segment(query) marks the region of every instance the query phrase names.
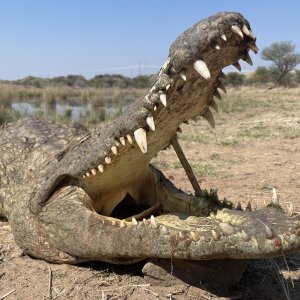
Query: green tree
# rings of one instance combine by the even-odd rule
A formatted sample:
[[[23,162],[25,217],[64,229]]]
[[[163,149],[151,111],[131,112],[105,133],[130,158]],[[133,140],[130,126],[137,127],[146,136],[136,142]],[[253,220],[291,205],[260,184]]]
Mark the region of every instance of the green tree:
[[[275,86],[284,85],[285,83],[285,78],[291,70],[292,71],[300,62],[300,54],[295,52],[295,45],[290,41],[283,41],[281,42],[277,42],[272,44],[268,47],[264,48],[261,55],[262,59],[272,62],[273,68],[277,71],[277,75],[274,81]]]
[[[237,72],[229,72],[227,75],[227,84],[234,86],[234,87],[243,85],[245,81],[245,75]]]

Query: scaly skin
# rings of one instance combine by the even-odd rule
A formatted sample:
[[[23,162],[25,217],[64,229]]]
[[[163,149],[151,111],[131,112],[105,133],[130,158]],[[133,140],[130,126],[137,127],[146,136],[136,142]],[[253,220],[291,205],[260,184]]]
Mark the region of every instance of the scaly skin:
[[[228,201],[220,202],[214,192],[209,193],[203,192],[201,196],[188,195],[176,188],[161,172],[150,165],[150,160],[160,151],[169,146],[180,124],[201,114],[214,126],[214,122],[208,106],[216,108],[213,96],[220,97],[217,88],[221,87],[222,68],[234,64],[241,58],[249,62],[248,48],[256,52],[255,38],[251,32],[249,23],[238,13],[220,13],[198,23],[178,37],[171,46],[168,58],[149,91],[144,97],[136,100],[125,113],[105,128],[96,128],[90,131],[80,128],[65,128],[49,123],[26,119],[8,126],[1,134],[1,170],[0,213],[8,218],[16,241],[21,248],[30,255],[54,262],[76,263],[89,260],[99,260],[117,263],[130,263],[149,257],[189,259],[197,260],[223,258],[258,258],[280,255],[300,249],[300,228],[298,216],[288,217],[276,204],[254,212],[234,210]]]

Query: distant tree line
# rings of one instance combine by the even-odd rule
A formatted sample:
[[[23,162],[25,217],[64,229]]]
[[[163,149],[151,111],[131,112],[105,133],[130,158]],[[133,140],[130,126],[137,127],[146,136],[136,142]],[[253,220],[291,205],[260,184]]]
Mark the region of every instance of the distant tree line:
[[[74,75],[62,76],[50,78],[45,78],[29,76],[19,80],[13,81],[0,81],[6,83],[12,83],[18,85],[34,87],[40,88],[51,87],[55,87],[66,86],[76,88],[94,87],[99,88],[111,88],[115,87],[122,88],[144,88],[149,87],[153,80],[153,75],[150,76],[146,75],[142,75],[132,78],[116,74],[106,74],[102,75],[97,75],[91,79],[87,79],[81,75]]]

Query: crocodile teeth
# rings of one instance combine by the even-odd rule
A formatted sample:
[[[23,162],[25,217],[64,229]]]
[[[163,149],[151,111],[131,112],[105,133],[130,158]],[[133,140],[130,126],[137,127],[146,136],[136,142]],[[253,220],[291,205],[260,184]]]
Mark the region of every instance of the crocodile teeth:
[[[218,111],[218,107],[215,101],[213,100],[215,99],[212,99],[209,104],[209,106],[213,108],[217,113]]]
[[[212,128],[215,128],[215,121],[211,112],[209,109],[205,109],[207,110],[202,114],[202,118],[203,116],[208,122]]]
[[[243,230],[241,232],[242,237],[244,241],[249,241],[250,239],[247,233]]]
[[[164,226],[162,226],[161,229],[162,234],[166,235],[170,234],[169,233],[168,229]]]
[[[211,230],[212,234],[214,240],[217,241],[219,239],[219,235],[215,230]]]
[[[124,137],[120,137],[120,141],[123,146],[125,146],[125,144],[126,142]]]
[[[268,239],[272,239],[274,235],[273,234],[272,230],[266,225],[265,226],[266,235]]]
[[[230,224],[226,223],[220,223],[219,226],[223,233],[227,236],[231,235],[235,233],[235,231],[234,226],[233,228]]]
[[[91,171],[92,175],[94,175],[95,176],[97,172],[96,169],[92,169]]]
[[[139,225],[138,224],[137,220],[133,217],[132,218],[132,225],[137,226],[135,225]]]
[[[241,67],[239,63],[240,62],[236,62],[236,63],[231,64],[238,69],[240,71],[241,71]]]
[[[152,215],[151,214],[150,223],[152,228],[157,228],[158,226],[157,222],[156,221],[154,216]]]
[[[207,79],[211,78],[210,72],[205,62],[201,60],[197,60],[194,64],[193,66],[196,71],[204,78]]]
[[[127,134],[127,136],[126,136],[129,143],[132,144],[133,144],[133,141],[131,135]]]
[[[187,78],[185,74],[181,72],[180,75],[180,76],[185,82],[187,79]]]
[[[105,162],[106,164],[110,164],[111,162],[111,158],[109,157],[105,157]]]
[[[112,146],[111,149],[112,153],[115,155],[117,155],[117,147],[116,146]]]
[[[134,131],[134,135],[135,139],[143,154],[146,154],[147,152],[147,140],[146,131],[142,128],[140,128]]]
[[[99,172],[102,173],[104,172],[104,168],[102,164],[99,164],[98,167]]]
[[[118,147],[122,146],[121,145],[118,141],[115,141],[115,145]]]
[[[250,34],[249,30],[245,24],[244,24],[242,28],[242,30],[248,37]]]
[[[259,50],[256,45],[251,43],[251,45],[249,42],[248,47],[256,54],[257,54]]]
[[[247,205],[246,210],[251,212],[252,210],[252,206],[250,200]]]
[[[166,94],[162,93],[162,95],[161,93],[159,97],[160,97],[161,104],[162,103],[166,108],[167,104],[167,101]]]
[[[157,110],[157,106],[155,105],[154,104],[153,110],[156,111]]]
[[[220,83],[219,81],[219,86],[218,87],[225,93],[227,93],[227,89],[226,88],[221,81]]]
[[[231,26],[232,33],[233,32],[242,38],[244,37],[242,32],[240,28],[236,25],[235,25]]]
[[[113,220],[111,223],[112,226],[116,226],[117,223],[115,223],[117,222]]]
[[[224,41],[227,41],[227,38],[225,34],[222,34],[221,37]]]
[[[246,56],[243,60],[249,64],[249,65],[253,66],[253,62],[249,54],[248,55],[248,52]]]
[[[294,213],[294,207],[292,202],[288,207],[288,209],[287,213],[289,217],[292,217]]]
[[[88,173],[87,171],[86,176],[89,177],[90,175],[89,171]]]
[[[214,95],[217,99],[222,100],[222,97],[218,90],[215,90]]]
[[[194,234],[196,233],[192,231],[191,230],[190,235],[193,241],[198,241],[198,238],[196,234]]]
[[[242,211],[242,207],[240,202],[238,202],[236,209],[237,210]]]
[[[216,50],[220,50],[220,46],[218,45],[216,45],[215,48]]]
[[[152,131],[155,131],[155,125],[154,121],[153,116],[149,116],[146,118],[146,122],[149,127]]]
[[[275,205],[279,206],[279,201],[277,195],[276,189],[274,188],[273,187],[272,194],[272,204]]]
[[[171,85],[172,84],[167,84],[166,87],[167,92],[168,91]]]
[[[126,227],[125,221],[123,220],[121,220],[120,224],[120,228],[122,228]]]
[[[82,175],[83,178],[87,177],[85,176],[87,175]]]
[[[179,232],[179,236],[182,240],[184,237],[184,236],[182,232]]]

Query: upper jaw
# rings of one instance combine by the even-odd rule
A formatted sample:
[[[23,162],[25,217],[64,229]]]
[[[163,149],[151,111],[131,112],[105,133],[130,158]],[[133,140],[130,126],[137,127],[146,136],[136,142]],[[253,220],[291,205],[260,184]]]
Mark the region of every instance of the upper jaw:
[[[172,45],[166,62],[161,69],[155,81],[147,94],[132,104],[127,111],[110,125],[103,129],[101,133],[96,133],[81,140],[62,158],[53,174],[44,185],[44,189],[35,196],[39,204],[45,203],[49,197],[49,195],[61,181],[65,174],[78,178],[93,176],[105,172],[109,168],[118,167],[121,161],[127,160],[126,153],[135,153],[133,161],[135,160],[146,165],[159,151],[169,146],[180,124],[195,116],[202,115],[214,127],[214,121],[208,106],[216,107],[213,97],[219,97],[218,87],[224,88],[221,81],[222,69],[231,64],[235,64],[241,58],[251,62],[248,54],[249,48],[256,52],[255,39],[250,29],[249,23],[239,14],[231,13],[221,13],[197,23],[191,28],[183,33]],[[78,157],[84,157],[83,163],[78,163]]]

